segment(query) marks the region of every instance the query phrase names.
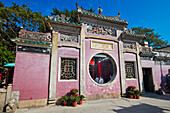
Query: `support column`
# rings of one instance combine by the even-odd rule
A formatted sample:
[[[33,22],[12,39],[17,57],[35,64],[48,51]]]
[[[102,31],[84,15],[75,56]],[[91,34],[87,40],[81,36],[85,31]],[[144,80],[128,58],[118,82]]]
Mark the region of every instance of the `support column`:
[[[8,102],[11,100],[12,88],[12,84],[8,84],[7,89],[7,91],[5,99],[5,105],[9,103]]]
[[[49,88],[49,95],[48,104],[53,104],[55,103],[56,95],[56,84],[57,70],[57,59],[58,45],[57,47],[58,39],[58,32],[53,31],[52,34],[52,46],[51,61],[50,73]]]
[[[137,61],[138,73],[139,87],[140,91],[142,92],[144,88],[142,87],[144,86],[143,83],[143,75],[141,63],[140,54],[139,56],[140,50],[139,49],[140,47],[138,43],[136,43],[136,48],[137,52],[136,56],[137,54]]]
[[[85,28],[84,24],[82,24],[81,31],[81,36],[80,34],[81,38],[81,39],[80,43],[81,45],[80,52],[80,93],[81,95],[85,95],[86,93],[85,77]]]
[[[119,60],[120,64],[119,62],[120,68],[120,74],[121,88],[121,95],[124,96],[125,96],[126,91],[125,80],[126,80],[125,76],[125,72],[124,69],[125,71],[125,66],[123,56],[123,42],[121,41],[119,41]]]

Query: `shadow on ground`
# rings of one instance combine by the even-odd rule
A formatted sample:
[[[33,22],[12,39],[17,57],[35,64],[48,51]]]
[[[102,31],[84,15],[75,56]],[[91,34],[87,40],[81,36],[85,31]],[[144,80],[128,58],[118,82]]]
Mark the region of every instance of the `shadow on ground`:
[[[143,95],[141,96],[144,97],[157,99],[166,100],[170,100],[170,94],[160,95],[153,93],[147,92]]]
[[[165,113],[170,112],[168,109],[163,109],[156,106],[151,105],[142,103],[143,104],[135,105],[134,105],[130,107],[116,106],[121,108],[117,110],[113,109],[114,112],[119,113]]]

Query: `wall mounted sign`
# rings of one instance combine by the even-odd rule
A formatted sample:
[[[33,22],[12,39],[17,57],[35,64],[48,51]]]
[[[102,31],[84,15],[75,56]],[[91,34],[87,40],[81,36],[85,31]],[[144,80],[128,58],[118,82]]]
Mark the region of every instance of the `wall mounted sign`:
[[[91,47],[92,49],[96,49],[109,50],[114,50],[114,44],[113,43],[109,43],[97,41],[91,41]]]

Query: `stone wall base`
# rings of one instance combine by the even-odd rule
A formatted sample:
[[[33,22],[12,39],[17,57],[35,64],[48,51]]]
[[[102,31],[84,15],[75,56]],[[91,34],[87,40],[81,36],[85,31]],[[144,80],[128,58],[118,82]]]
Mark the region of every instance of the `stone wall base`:
[[[47,105],[47,99],[41,99],[37,100],[29,100],[19,101],[18,103],[18,107],[21,108],[32,107],[45,106]]]
[[[100,94],[92,95],[88,95],[86,96],[86,100],[95,100],[102,99],[115,98],[119,98],[120,97],[120,93],[109,93],[105,94]]]

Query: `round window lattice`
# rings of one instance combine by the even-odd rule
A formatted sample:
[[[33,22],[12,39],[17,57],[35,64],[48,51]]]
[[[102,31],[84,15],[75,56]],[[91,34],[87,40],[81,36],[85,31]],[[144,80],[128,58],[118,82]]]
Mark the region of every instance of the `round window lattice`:
[[[91,59],[89,63],[89,71],[91,79],[98,84],[105,84],[111,82],[115,79],[117,71],[116,63],[115,62],[112,57],[106,54],[102,53],[97,53],[99,54],[94,55]]]

